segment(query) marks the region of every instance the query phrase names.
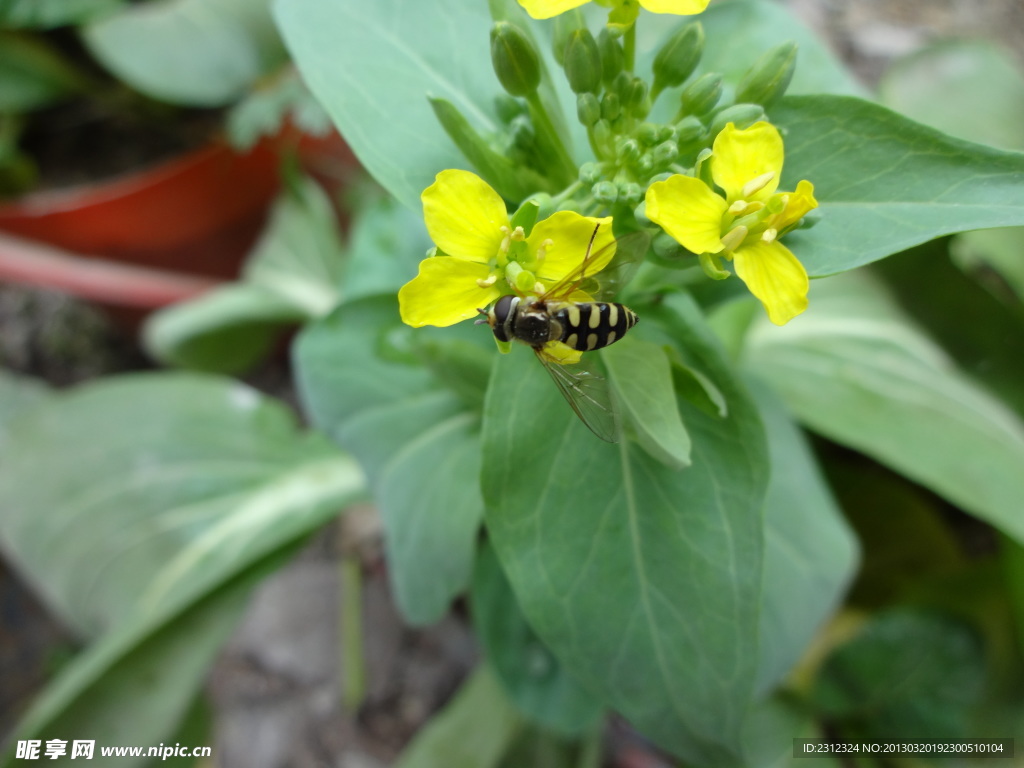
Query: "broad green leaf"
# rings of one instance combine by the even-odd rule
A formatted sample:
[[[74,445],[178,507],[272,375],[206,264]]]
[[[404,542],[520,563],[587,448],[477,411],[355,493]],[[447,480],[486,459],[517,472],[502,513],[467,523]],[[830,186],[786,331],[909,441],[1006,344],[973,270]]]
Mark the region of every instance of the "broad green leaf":
[[[161,2],[128,5],[123,10],[86,25],[82,30],[83,41],[94,57],[116,76],[132,87],[155,99],[194,107],[214,107],[226,105],[242,96],[253,83],[285,61],[285,55],[268,10],[269,0],[165,0]]]
[[[774,394],[755,379],[751,387],[766,429],[771,461],[771,475],[764,507],[765,543],[759,658],[758,691],[764,693],[776,686],[802,655],[815,634],[839,605],[857,566],[858,545],[831,493],[803,436]]]
[[[1024,540],[1024,522],[1019,501],[1024,497],[1024,427],[1017,415],[958,371],[944,353],[907,322],[882,289],[863,274],[850,274],[815,284],[809,312],[780,329],[763,322],[752,330],[746,357],[747,366],[775,388],[802,422],[836,442],[855,448],[934,490],[967,511],[1019,540]]]
[[[149,315],[143,327],[143,344],[148,354],[166,365],[205,371],[231,374],[244,372],[266,356],[286,326],[307,319],[306,313],[271,290],[259,285],[237,283],[213,290],[195,299],[170,306]]]
[[[957,137],[1005,149],[1024,150],[1024,78],[1019,65],[1008,52],[989,41],[950,40],[932,45],[900,60],[887,72],[879,87],[884,104],[918,121]],[[1019,299],[1024,297],[1024,228],[1002,228],[963,233],[951,248],[964,269],[982,271],[978,268],[989,264],[1000,272],[1016,292]]]
[[[9,558],[59,615],[84,636],[94,636],[133,615],[155,612],[171,596],[207,582],[207,589],[253,559],[311,529],[311,520],[325,523],[360,486],[358,471],[319,436],[299,433],[289,412],[241,384],[211,377],[158,374],[111,378],[55,396],[13,423],[0,453],[0,541]]]
[[[283,38],[305,80],[369,173],[408,208],[419,209],[419,193],[433,182],[435,174],[443,169],[469,167],[434,116],[427,96],[442,98],[454,105],[478,130],[492,134],[498,127],[492,100],[502,91],[490,63],[489,42],[490,16],[486,3],[467,0],[376,0],[370,3],[328,3],[321,0],[277,0],[275,13]]]
[[[1024,78],[1012,54],[992,41],[970,40],[947,40],[928,46],[895,62],[879,83],[879,92],[882,103],[917,121],[959,138],[1003,149],[1024,149]]]
[[[615,388],[617,400],[639,443],[652,457],[674,469],[682,469],[690,464],[691,441],[676,406],[671,364],[663,348],[631,336],[606,350],[603,355]]]
[[[84,23],[101,17],[117,10],[126,4],[126,0],[0,0],[0,26],[8,27],[47,28]]]
[[[9,427],[14,420],[45,400],[49,394],[49,388],[43,381],[13,373],[0,369],[0,450],[2,450],[2,443],[6,441]]]
[[[520,611],[516,598],[492,547],[486,541],[479,552],[474,573],[471,597],[473,623],[489,665],[500,680],[508,696],[530,720],[561,734],[576,735],[594,727],[602,716],[603,708],[599,702],[577,684],[535,634]]]
[[[854,638],[835,652],[824,664],[814,695],[814,704],[819,713],[834,722],[854,721],[866,729],[866,737],[900,739],[923,738],[964,738],[970,735],[968,720],[972,706],[979,701],[986,670],[980,641],[970,627],[945,616],[895,609],[879,615]]]
[[[529,623],[569,672],[610,707],[620,711],[648,736],[687,759],[707,765],[730,762],[739,750],[740,729],[757,674],[757,627],[760,602],[762,535],[761,511],[767,480],[767,458],[762,427],[752,404],[732,376],[692,302],[672,298],[661,307],[644,310],[645,323],[666,328],[684,362],[707,373],[729,402],[729,417],[718,419],[680,400],[677,404],[693,439],[692,466],[674,472],[628,440],[614,446],[595,439],[561,399],[542,368],[522,349],[497,360],[485,408],[482,479],[488,531]]]
[[[147,350],[153,357],[167,364],[214,372],[235,373],[244,371],[265,356],[285,326],[327,314],[340,300],[339,285],[343,254],[334,211],[324,190],[308,176],[291,178],[274,205],[267,226],[249,256],[240,281],[209,292],[192,301],[180,303],[149,316],[142,336]]]
[[[462,330],[425,329],[414,331],[400,326],[394,296],[349,302],[327,318],[304,329],[297,342],[295,356],[300,395],[313,422],[357,456],[366,471],[384,523],[390,575],[397,603],[408,622],[427,625],[445,615],[451,600],[469,585],[482,508],[478,480],[480,468],[478,417],[458,396],[440,387],[414,354],[416,339],[457,337]],[[482,334],[476,334],[482,343],[490,343]]]
[[[19,113],[47,107],[85,89],[87,81],[60,53],[41,38],[4,31],[0,31],[0,113]]]
[[[343,286],[346,299],[351,300],[377,294],[396,294],[401,287],[416,276],[418,263],[423,259],[432,245],[427,235],[419,204],[413,211],[380,192],[377,188],[364,193],[371,201],[361,208],[352,223],[348,257],[344,267]]]
[[[236,382],[207,377],[159,374],[118,377],[53,396],[12,423],[8,441],[0,447],[0,539],[8,558],[66,620],[83,634],[99,637],[44,690],[19,727],[19,738],[51,737],[54,732],[109,744],[157,743],[168,738],[201,684],[203,673],[241,609],[248,589],[300,541],[361,495],[364,483],[356,467],[315,435],[302,435],[286,410]]]
[[[785,131],[786,159],[781,188],[792,189],[801,178],[814,183],[820,219],[814,227],[786,234],[785,241],[814,277],[849,270],[946,234],[970,230],[1024,224],[1024,154],[1005,152],[951,138],[869,102],[842,96],[789,96],[772,110],[771,120]]]
[[[793,753],[793,739],[798,738],[822,738],[822,733],[804,707],[780,697],[776,697],[760,702],[751,709],[744,726],[744,765],[749,768],[835,768],[841,763],[833,758],[823,755],[803,755],[795,760]]]
[[[487,666],[481,666],[463,686],[451,702],[416,737],[395,763],[395,768],[491,768],[498,765],[503,755],[523,726],[521,719],[516,711],[507,700],[495,675]]]

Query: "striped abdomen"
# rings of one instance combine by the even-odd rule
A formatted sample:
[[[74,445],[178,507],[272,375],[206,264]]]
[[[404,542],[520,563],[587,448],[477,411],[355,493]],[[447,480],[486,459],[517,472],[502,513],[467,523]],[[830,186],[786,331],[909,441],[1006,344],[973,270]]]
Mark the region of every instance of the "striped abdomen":
[[[638,318],[634,312],[622,304],[605,302],[571,303],[556,310],[551,316],[561,325],[562,332],[560,340],[572,348],[581,351],[589,351],[605,347],[622,338],[628,330],[636,324]]]

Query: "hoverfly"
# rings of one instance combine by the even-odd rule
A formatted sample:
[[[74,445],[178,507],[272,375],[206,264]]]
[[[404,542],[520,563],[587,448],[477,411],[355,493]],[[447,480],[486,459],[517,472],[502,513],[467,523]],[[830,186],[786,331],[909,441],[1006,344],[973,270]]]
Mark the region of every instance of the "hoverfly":
[[[618,422],[606,380],[584,361],[566,365],[546,349],[550,343],[560,342],[575,350],[586,352],[603,348],[622,338],[637,322],[638,316],[625,305],[602,300],[613,294],[630,268],[643,257],[649,242],[647,232],[635,232],[620,238],[595,252],[593,246],[600,227],[595,227],[581,265],[540,296],[503,295],[489,310],[478,309],[484,316],[477,323],[487,322],[497,340],[504,342],[514,340],[530,346],[555,383],[559,391],[586,426],[600,438],[608,442],[618,442]],[[615,249],[615,255],[598,277],[588,274],[594,264],[600,262],[608,249]],[[593,297],[595,301],[577,301],[570,298],[576,291],[582,291]]]

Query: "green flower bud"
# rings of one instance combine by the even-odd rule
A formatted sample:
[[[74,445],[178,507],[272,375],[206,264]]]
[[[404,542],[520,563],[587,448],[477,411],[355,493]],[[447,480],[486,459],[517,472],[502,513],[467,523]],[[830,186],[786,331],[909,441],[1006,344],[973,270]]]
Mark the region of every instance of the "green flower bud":
[[[609,92],[604,94],[601,101],[601,109],[602,117],[610,121],[614,120],[621,114],[621,104],[619,96],[613,92]]]
[[[676,141],[680,144],[688,143],[699,139],[703,137],[705,133],[705,128],[702,122],[696,116],[690,115],[676,123],[675,127],[676,137]]]
[[[618,189],[616,185],[609,181],[600,181],[593,186],[592,191],[595,200],[605,205],[612,205],[618,200]]]
[[[526,105],[522,101],[504,93],[495,96],[495,105],[497,114],[500,121],[504,124],[510,124],[517,117],[526,112]]]
[[[635,164],[636,169],[638,174],[643,177],[649,176],[654,171],[655,165],[655,161],[653,155],[650,153],[644,153]]]
[[[623,182],[618,184],[618,199],[630,206],[634,206],[640,202],[644,194],[643,188],[638,184],[634,182]]]
[[[552,49],[555,59],[560,66],[564,66],[565,52],[570,36],[574,31],[585,27],[585,19],[578,8],[561,14],[555,18],[552,45]]]
[[[539,55],[526,35],[510,22],[500,21],[493,26],[490,34],[492,63],[500,83],[506,92],[514,96],[524,97],[534,93],[540,82],[541,73]]]
[[[678,145],[672,141],[664,141],[653,149],[651,154],[656,166],[663,167],[675,161],[679,154]]]
[[[631,164],[637,161],[641,155],[641,149],[638,142],[632,138],[624,137],[617,142],[616,149],[616,157],[619,162],[625,164]]]
[[[643,80],[636,78],[632,83],[627,98],[624,103],[624,105],[629,114],[638,119],[643,119],[649,114],[651,107],[647,84]]]
[[[624,51],[618,39],[608,31],[606,26],[600,33],[597,40],[602,63],[602,80],[606,87],[610,87],[619,73],[623,71],[624,65]]]
[[[605,119],[600,119],[594,126],[592,130],[595,143],[602,156],[606,158],[613,156],[614,152],[613,142],[614,134],[610,122]]]
[[[593,93],[580,93],[577,98],[577,114],[579,122],[586,127],[592,127],[601,117],[602,112],[600,103],[597,98]]]
[[[565,51],[564,67],[568,82],[575,93],[596,93],[599,89],[601,83],[602,69],[601,57],[596,42],[587,28],[574,30],[570,35]]]
[[[640,125],[635,132],[636,138],[642,143],[648,146],[652,146],[658,143],[661,139],[662,126],[649,122],[645,122]]]
[[[788,42],[775,47],[762,55],[744,76],[737,87],[736,101],[762,105],[766,109],[783,96],[792,78],[795,69],[797,50],[796,42]]]
[[[579,175],[579,180],[584,184],[592,185],[598,181],[602,175],[601,168],[599,164],[595,162],[587,162],[580,166]]]
[[[674,87],[683,83],[692,73],[698,64],[703,52],[705,37],[703,28],[700,22],[693,22],[683,26],[674,33],[658,52],[653,63],[654,84],[653,88],[656,93],[667,87]]]
[[[627,72],[623,71],[618,73],[610,86],[609,90],[615,93],[623,102],[627,99],[631,89],[633,80],[633,76]]]
[[[737,129],[744,129],[765,118],[765,113],[762,107],[757,104],[742,103],[733,105],[722,110],[715,117],[710,127],[711,136],[716,136],[729,122],[734,123]]]
[[[723,88],[721,75],[716,73],[708,73],[698,78],[684,88],[681,94],[681,108],[684,114],[695,115],[704,115],[711,111],[717,104],[721,97]]]

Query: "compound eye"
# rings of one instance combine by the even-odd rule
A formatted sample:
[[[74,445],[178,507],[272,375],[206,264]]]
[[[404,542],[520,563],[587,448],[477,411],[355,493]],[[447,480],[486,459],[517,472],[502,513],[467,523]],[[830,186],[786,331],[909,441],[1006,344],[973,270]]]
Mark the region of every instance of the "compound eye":
[[[515,297],[512,295],[505,295],[500,297],[493,310],[495,320],[498,325],[504,325],[513,307]]]

